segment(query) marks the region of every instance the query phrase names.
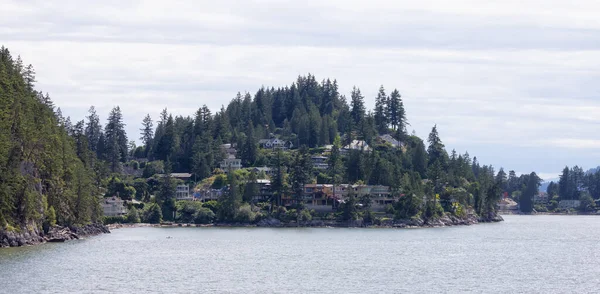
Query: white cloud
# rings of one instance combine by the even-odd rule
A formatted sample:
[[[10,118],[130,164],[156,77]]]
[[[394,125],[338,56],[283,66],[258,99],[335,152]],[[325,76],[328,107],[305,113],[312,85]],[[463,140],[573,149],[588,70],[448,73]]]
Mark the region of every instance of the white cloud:
[[[551,173],[567,164],[594,165],[599,139],[596,128],[600,120],[600,87],[598,83],[600,63],[600,4],[595,1],[388,1],[179,1],[175,3],[160,1],[0,1],[5,16],[0,21],[0,38],[6,46],[36,68],[39,87],[50,94],[65,113],[78,119],[83,118],[88,107],[93,104],[105,115],[117,103],[123,109],[131,138],[137,138],[137,126],[146,112],[156,117],[164,106],[176,114],[191,115],[203,103],[215,110],[225,104],[239,91],[254,91],[262,85],[279,87],[290,84],[298,75],[312,73],[319,78],[337,78],[343,93],[347,94],[353,85],[360,86],[370,105],[381,83],[388,89],[398,88],[404,97],[411,126],[423,137],[436,122],[447,146],[463,152],[467,149],[482,162],[519,170],[534,170]]]

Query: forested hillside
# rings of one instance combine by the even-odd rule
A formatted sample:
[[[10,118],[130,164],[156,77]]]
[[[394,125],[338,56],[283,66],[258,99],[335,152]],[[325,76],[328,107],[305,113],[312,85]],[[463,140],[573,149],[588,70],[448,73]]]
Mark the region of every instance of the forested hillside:
[[[49,96],[34,89],[35,75],[32,65],[24,66],[20,58],[13,58],[6,48],[1,48],[0,187],[0,225],[15,227],[44,224],[81,224],[98,221],[101,214],[99,203],[103,197],[117,196],[127,200],[134,198],[145,203],[142,220],[173,219],[182,219],[190,205],[175,202],[175,182],[158,174],[192,173],[194,185],[210,180],[213,188],[225,189],[226,193],[216,204],[208,204],[220,222],[236,221],[244,209],[253,213],[254,197],[258,192],[252,184],[260,177],[270,180],[268,205],[261,204],[266,218],[282,204],[281,198],[295,199],[293,208],[301,212],[305,184],[362,185],[387,186],[394,202],[385,213],[399,219],[419,218],[428,219],[450,214],[460,217],[473,214],[491,218],[495,216],[496,205],[503,192],[510,190],[507,175],[501,168],[497,174],[492,166],[482,165],[467,153],[448,152],[434,125],[426,141],[407,133],[408,122],[400,91],[380,87],[373,110],[369,110],[360,89],[355,86],[348,97],[339,93],[337,81],[328,79],[319,81],[312,75],[298,77],[290,86],[275,88],[262,87],[255,93],[238,93],[227,106],[214,113],[206,106],[201,106],[192,116],[172,116],[165,107],[156,123],[148,114],[140,124],[140,146],[129,140],[124,128],[123,114],[118,106],[113,108],[104,125],[92,105],[85,119],[75,122],[62,116],[60,108],[54,106]],[[223,143],[235,148],[244,168],[267,167],[275,172],[269,175],[259,175],[247,169],[224,176],[221,163],[227,156]],[[339,216],[346,219],[372,219],[369,213],[369,199],[355,199],[350,194],[338,211],[346,211]],[[278,150],[260,145],[258,140],[275,138],[285,143],[289,148]],[[522,176],[517,184],[524,193],[537,193],[537,188],[525,191],[527,178]],[[314,168],[310,159],[315,155],[324,157],[321,168]],[[140,219],[135,208],[130,219]]]
[[[409,218],[421,214],[431,217],[451,211],[461,214],[472,208],[480,215],[495,215],[496,205],[507,185],[507,174],[501,169],[497,175],[492,166],[482,165],[467,153],[447,152],[435,125],[425,142],[418,137],[405,132],[408,123],[400,91],[394,89],[388,94],[382,85],[379,90],[373,112],[369,111],[359,88],[354,87],[348,98],[338,92],[337,81],[325,80],[318,82],[313,75],[299,78],[289,86],[280,88],[260,88],[254,95],[238,93],[229,104],[213,114],[207,106],[201,106],[193,116],[173,116],[164,108],[155,127],[151,116],[147,115],[141,124],[140,135],[142,146],[136,147],[134,142],[128,143],[124,133],[121,110],[117,107],[112,110],[104,131],[100,128],[98,116],[92,106],[85,127],[90,149],[95,152],[98,158],[107,162],[106,168],[115,174],[133,166],[143,169],[143,178],[136,180],[121,175],[124,187],[119,190],[121,196],[148,200],[150,195],[158,196],[154,199],[163,209],[163,214],[170,215],[176,208],[155,182],[142,183],[143,179],[164,171],[166,166],[173,172],[191,172],[197,182],[222,172],[219,164],[226,155],[222,147],[225,143],[235,146],[243,167],[269,167],[279,172],[270,176],[272,192],[280,198],[289,195],[297,199],[302,199],[302,186],[309,183],[330,184],[357,184],[389,186],[393,192],[399,217]],[[334,152],[327,159],[328,169],[312,170],[309,155],[320,154],[326,145],[333,145]],[[293,149],[281,152],[258,147],[259,139],[277,138],[293,144]],[[369,150],[357,147],[340,157],[339,150],[357,140],[364,141]],[[250,180],[248,176],[238,175],[240,184],[237,194],[244,195],[245,183]],[[383,141],[377,137],[386,134],[397,140],[395,144]],[[231,179],[227,177],[222,180],[227,185]],[[234,211],[221,215],[235,215]]]
[[[100,214],[96,174],[92,169],[93,159],[88,149],[86,137],[78,130],[82,125],[75,125],[73,135],[66,132],[64,121],[55,112],[56,110],[48,95],[34,89],[35,73],[31,65],[25,66],[20,57],[14,58],[6,48],[2,47],[0,51],[0,228],[11,227],[40,226],[45,222],[49,224],[84,224],[97,221]]]

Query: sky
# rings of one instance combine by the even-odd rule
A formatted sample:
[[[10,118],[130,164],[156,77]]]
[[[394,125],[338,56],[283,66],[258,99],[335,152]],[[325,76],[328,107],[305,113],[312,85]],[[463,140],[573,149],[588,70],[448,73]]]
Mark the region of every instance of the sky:
[[[239,92],[254,92],[262,86],[275,87],[289,85],[300,75],[313,74],[318,79],[337,79],[342,93],[348,95],[353,86],[359,87],[371,109],[380,84],[390,91],[397,87],[404,100],[411,131],[425,139],[435,123],[448,150],[467,151],[482,163],[523,173],[535,171],[544,179],[555,178],[565,165],[591,168],[600,165],[600,45],[600,2],[596,0],[502,0],[356,1],[352,0],[258,1],[112,1],[61,1],[1,0],[0,43],[35,67],[38,89],[49,93],[57,106],[74,121],[83,119],[92,104],[104,120],[113,106],[121,106],[130,139],[138,141],[141,120],[147,112],[156,120],[164,107],[175,115],[191,115],[204,103],[214,110],[227,103]]]

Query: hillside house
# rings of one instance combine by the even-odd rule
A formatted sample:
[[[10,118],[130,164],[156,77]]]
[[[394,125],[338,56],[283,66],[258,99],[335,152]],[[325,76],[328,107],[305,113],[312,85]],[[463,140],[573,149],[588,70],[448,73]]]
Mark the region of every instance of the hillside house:
[[[233,171],[238,170],[242,168],[241,160],[231,156],[229,156],[229,157],[223,160],[220,164],[220,169],[227,173],[230,171]]]
[[[390,144],[392,147],[396,148],[403,147],[404,145],[403,143],[393,138],[393,136],[389,134],[385,134],[377,137],[379,140]]]
[[[364,140],[353,140],[349,145],[343,146],[341,150],[339,151],[343,154],[348,154],[350,151],[355,150],[369,152],[372,150]]]
[[[269,139],[262,139],[258,142],[260,147],[264,149],[280,149],[285,150],[290,149],[294,146],[291,142],[283,140],[276,138],[273,138]]]
[[[104,214],[104,216],[112,217],[125,215],[128,211],[125,205],[125,200],[124,202],[121,198],[114,196],[113,197],[105,198],[103,199],[102,206]]]
[[[187,184],[183,184],[181,185],[177,185],[176,190],[176,199],[179,200],[194,200],[194,199],[190,193],[190,189],[188,185]]]
[[[328,158],[324,156],[320,156],[316,155],[311,157],[311,160],[313,168],[319,170],[326,170],[329,166],[328,162]]]
[[[267,176],[271,177],[275,175],[276,171],[276,170],[269,167],[255,167],[251,170],[257,174],[261,174],[263,171]]]

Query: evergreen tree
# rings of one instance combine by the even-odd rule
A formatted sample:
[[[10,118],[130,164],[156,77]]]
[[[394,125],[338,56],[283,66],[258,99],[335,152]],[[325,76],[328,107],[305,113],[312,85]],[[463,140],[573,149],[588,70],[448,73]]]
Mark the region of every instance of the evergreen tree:
[[[354,127],[358,127],[365,116],[366,110],[364,102],[364,98],[361,93],[359,88],[354,87],[351,94],[351,116]]]
[[[144,145],[144,153],[146,157],[150,151],[153,135],[154,130],[153,129],[153,124],[152,119],[148,113],[144,118],[142,122],[142,127],[140,130],[140,135],[141,135],[140,139]]]
[[[270,167],[275,169],[275,174],[272,178],[271,185],[272,193],[273,191],[272,205],[276,205],[280,206],[281,204],[282,197],[286,191],[286,187],[285,183],[286,179],[286,171],[285,160],[282,149],[278,149],[276,154],[274,166]]]
[[[89,110],[89,115],[85,118],[87,118],[87,123],[85,129],[85,134],[87,138],[90,150],[98,153],[98,145],[100,143],[100,136],[102,132],[101,130],[100,119],[96,112],[95,107],[91,106]],[[99,154],[97,153],[97,157]]]
[[[231,221],[236,220],[237,212],[241,204],[242,196],[239,190],[239,186],[237,174],[234,172],[228,172],[228,191],[224,195],[221,200],[220,219],[226,221]]]
[[[389,119],[393,129],[401,132],[405,132],[406,122],[406,116],[403,104],[400,93],[396,89],[390,94],[389,101]]]
[[[125,162],[127,159],[127,144],[128,140],[125,132],[122,114],[120,109],[117,105],[111,111],[104,131],[106,144],[105,146],[106,150],[106,158],[110,163],[111,169],[114,173],[120,171],[120,166],[119,162]]]
[[[253,126],[251,122],[249,122],[246,129],[246,138],[243,144],[242,148],[241,157],[243,166],[253,166],[256,161],[257,157],[258,150],[256,140],[254,134],[254,130]]]
[[[292,164],[291,179],[290,177],[292,192],[293,190],[295,203],[297,206],[301,204],[304,191],[304,185],[309,182],[312,171],[312,166],[311,159],[308,148],[306,146],[302,146],[296,153],[295,157]]]
[[[160,133],[161,135],[157,142],[157,146],[155,150],[156,158],[165,161],[170,160],[172,155],[174,154],[176,143],[176,132],[172,115],[168,115],[165,121],[163,116],[160,125],[164,126],[162,130],[157,129],[156,134]]]
[[[160,185],[159,190],[157,194],[157,203],[161,205],[162,215],[166,220],[174,220],[174,216],[176,209],[175,205],[176,191],[176,187],[177,185],[175,180],[171,174],[171,164],[168,160],[165,164],[165,171],[160,180]]]
[[[387,105],[388,101],[383,85],[382,85],[379,90],[378,94],[375,100],[375,111],[374,115],[375,125],[377,130],[379,134],[383,134],[387,133],[389,121],[388,120],[388,109]]]
[[[432,129],[431,133],[429,135],[428,140],[429,146],[427,150],[429,160],[427,165],[430,166],[438,162],[441,168],[445,168],[447,165],[447,160],[448,156],[446,150],[445,152],[445,147],[441,140],[437,131],[437,124]]]
[[[507,175],[503,168],[500,168],[500,169],[497,175],[496,176],[496,182],[502,190],[502,191],[506,191],[508,187],[508,180]]]
[[[532,174],[527,175],[526,180],[526,185],[524,190],[522,193],[521,198],[519,202],[520,211],[527,213],[533,212],[533,200],[534,196],[538,194],[540,182],[541,181],[535,172],[530,173]]]

